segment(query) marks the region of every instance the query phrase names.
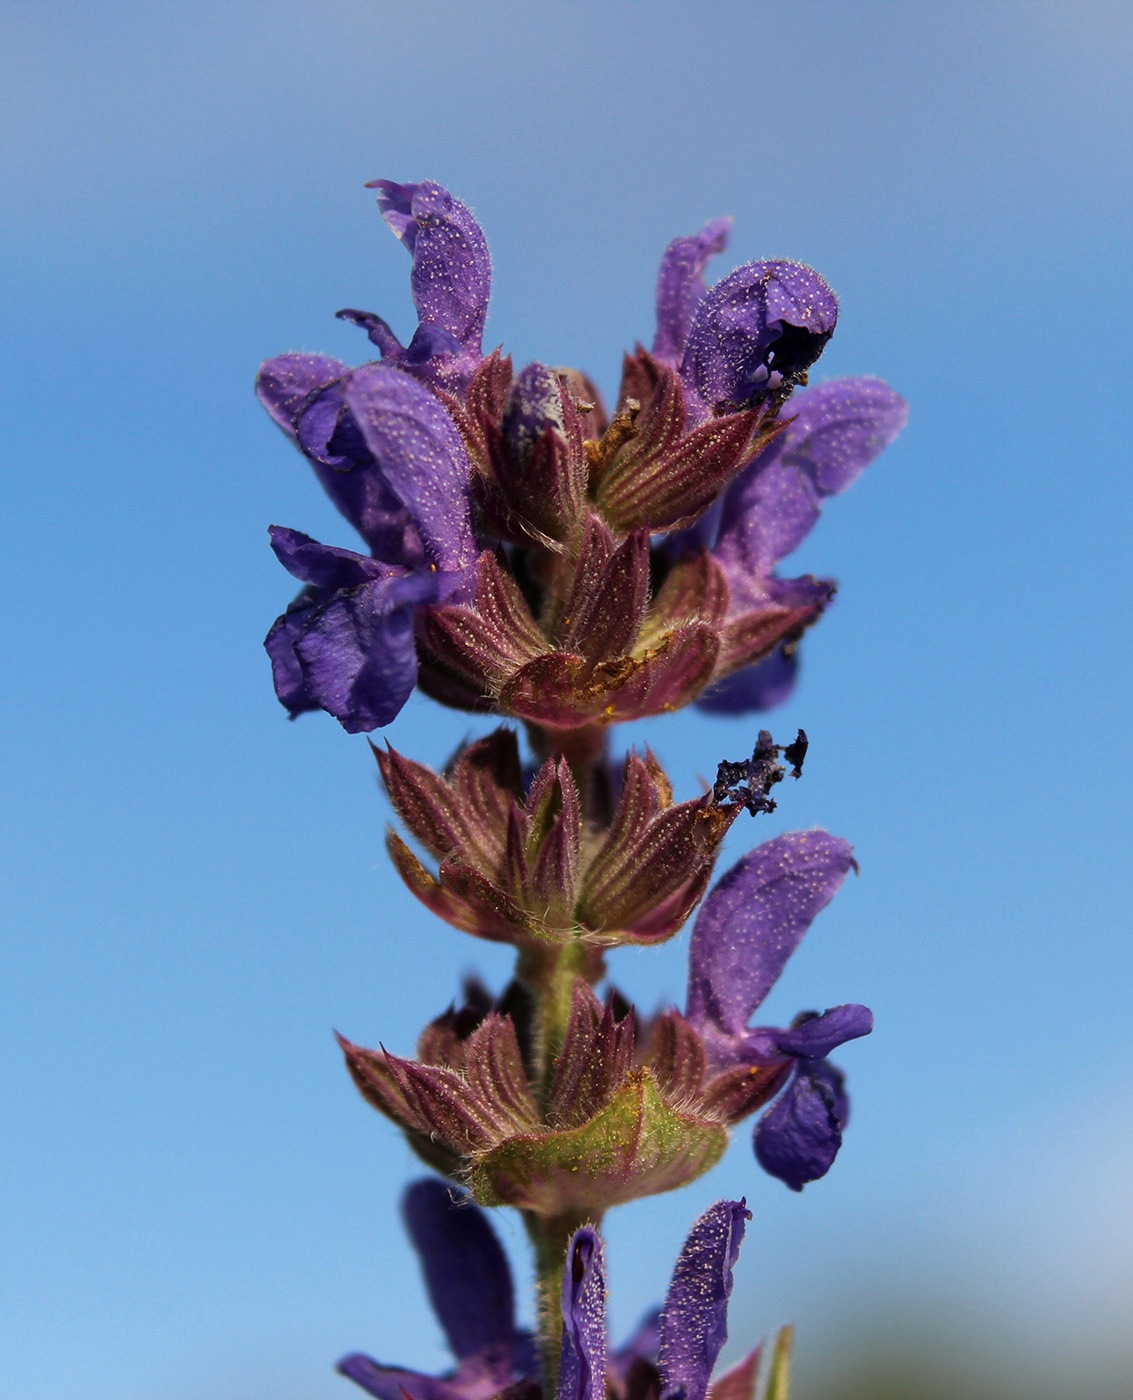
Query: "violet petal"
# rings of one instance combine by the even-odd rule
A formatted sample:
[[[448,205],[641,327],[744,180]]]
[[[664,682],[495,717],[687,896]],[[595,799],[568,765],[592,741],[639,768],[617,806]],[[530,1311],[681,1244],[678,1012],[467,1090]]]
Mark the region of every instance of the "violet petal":
[[[366,732],[393,721],[416,685],[418,665],[415,647],[413,613],[416,606],[433,601],[437,595],[436,574],[406,574],[376,580],[350,592],[339,592],[314,614],[294,644],[307,692],[351,733]]]
[[[379,364],[362,367],[351,376],[344,398],[386,486],[407,509],[421,541],[427,563],[441,570],[454,571],[472,565],[477,555],[469,508],[471,470],[461,435],[439,401],[428,389],[408,375]]]
[[[304,533],[284,527],[273,526],[268,528],[271,547],[281,563],[294,577],[311,586],[331,592],[356,587],[390,572],[384,566],[369,558],[341,548],[323,545]]]
[[[832,1164],[841,1145],[844,1116],[840,1114],[839,1094],[826,1071],[834,1069],[823,1061],[814,1066],[800,1067],[786,1091],[757,1123],[753,1138],[756,1157],[763,1169],[798,1192],[808,1183],[824,1176]]]
[[[335,506],[363,537],[374,554],[390,563],[411,564],[421,552],[407,510],[384,479],[356,421],[347,409],[346,394],[352,375],[346,375],[312,394],[305,402],[296,420],[296,440]]]
[[[562,1282],[562,1304],[563,1334],[557,1400],[605,1400],[606,1322],[606,1289],[602,1241],[592,1228],[584,1226],[575,1232],[568,1244]]]
[[[371,343],[377,347],[383,359],[390,356],[396,358],[405,353],[405,349],[386,321],[375,313],[353,308],[343,308],[335,313],[336,318],[357,326],[365,331]]]
[[[308,397],[348,372],[348,367],[330,357],[301,353],[288,353],[264,362],[257,375],[255,389],[260,401],[273,419],[292,440],[296,440],[296,421]]]
[[[826,1011],[823,1015],[810,1017],[777,1036],[777,1046],[783,1053],[810,1059],[822,1059],[840,1045],[850,1040],[870,1034],[873,1028],[873,1014],[867,1007],[859,1004],[845,1004]]]
[[[264,363],[255,384],[259,398],[276,422],[307,457],[329,497],[378,557],[401,563],[405,552],[404,538],[409,525],[407,513],[378,474],[372,470],[372,456],[352,423],[343,424],[346,382],[351,372],[342,363],[322,356],[287,354]]]
[[[413,1244],[420,1256],[430,1300],[458,1362],[482,1353],[489,1348],[511,1351],[515,1341],[513,1284],[506,1256],[484,1212],[474,1205],[467,1194],[431,1177],[414,1183],[404,1195],[403,1212]]]
[[[658,276],[656,292],[657,326],[652,352],[657,357],[675,364],[684,352],[695,311],[706,292],[703,274],[710,257],[727,248],[732,222],[729,216],[710,221],[697,235],[673,239],[663,255]]]
[[[816,271],[791,261],[761,261],[743,265],[708,291],[695,312],[680,372],[707,405],[751,405],[791,387],[803,377],[833,332],[837,318],[837,303],[833,293]]]
[[[899,434],[907,418],[907,404],[881,380],[866,378],[836,379],[797,394],[784,411],[793,418],[785,432],[734,481],[725,499],[718,546],[741,555],[752,569],[765,572],[796,548],[814,526],[822,501],[846,489]]]
[[[326,602],[326,595],[322,590],[304,588],[272,626],[263,643],[271,661],[274,688],[278,698],[287,710],[292,719],[303,713],[322,708],[307,689],[299,660],[295,652],[295,643],[318,608]]]
[[[678,1257],[662,1314],[658,1365],[662,1383],[662,1397],[680,1395],[683,1400],[705,1400],[713,1367],[727,1338],[727,1306],[733,1283],[733,1271],[750,1214],[745,1202],[721,1201],[712,1206],[695,1224]]]
[[[779,450],[781,458],[789,459],[808,476],[821,500],[845,490],[897,437],[907,422],[908,404],[882,380],[868,377],[837,378],[803,391],[791,400],[788,411],[793,418]]]
[[[830,902],[853,863],[852,849],[846,841],[819,830],[783,834],[752,851],[722,876],[701,907],[691,937],[687,1018],[699,1027],[708,1023],[733,1036],[742,1034],[753,1011],[760,1005],[815,917]]]
[[[846,1129],[850,1119],[850,1109],[849,1098],[845,1091],[845,1074],[828,1060],[824,1059],[815,1062],[807,1067],[807,1072],[814,1081],[822,1084],[824,1094],[829,1094],[832,1110],[842,1131]]]
[[[413,1400],[454,1400],[454,1389],[449,1383],[421,1373],[383,1366],[367,1355],[360,1353],[353,1353],[342,1358],[335,1366],[337,1372],[353,1381],[377,1400],[403,1400],[406,1394]]]
[[[490,256],[482,231],[468,208],[433,181],[405,185],[383,180],[373,182],[382,215],[413,256],[412,293],[419,318],[451,333],[459,344],[478,360],[490,289]]]

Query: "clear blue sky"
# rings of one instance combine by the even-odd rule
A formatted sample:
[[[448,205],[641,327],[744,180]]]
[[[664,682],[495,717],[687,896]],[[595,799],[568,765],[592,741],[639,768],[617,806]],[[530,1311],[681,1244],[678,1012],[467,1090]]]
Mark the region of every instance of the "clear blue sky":
[[[382,224],[364,180],[437,178],[474,207],[494,249],[495,285],[487,336],[517,356],[582,366],[612,388],[622,349],[651,334],[655,264],[667,240],[725,212],[736,217],[731,259],[789,256],[815,265],[841,294],[842,318],[819,374],[881,374],[911,401],[908,433],[824,518],[796,563],[843,581],[838,603],[807,643],[804,683],[775,726],[810,731],[808,771],[771,819],[735,831],[732,854],[780,829],[820,824],[855,841],[862,869],[817,924],[770,1010],[862,1000],[876,1009],[877,1033],[842,1052],[856,1106],[842,1160],[798,1198],[757,1172],[745,1132],[717,1171],[681,1194],[615,1214],[610,1231],[616,1331],[659,1294],[684,1229],[712,1198],[746,1192],[754,1212],[734,1296],[734,1343],[794,1316],[807,1366],[831,1355],[858,1318],[899,1331],[901,1317],[974,1318],[1001,1351],[1068,1368],[1075,1350],[1116,1358],[1133,1274],[1127,1178],[1133,1148],[1129,819],[1131,239],[1133,11],[1123,4],[578,3],[98,3],[9,0],[0,19],[0,242],[5,274],[4,890],[4,1396],[19,1400],[346,1400],[330,1363],[354,1347],[427,1368],[442,1354],[393,1211],[413,1158],[347,1083],[330,1029],[405,1052],[472,965],[501,980],[505,958],[423,917],[383,862],[384,807],[365,745],[322,715],[288,725],[272,694],[260,638],[292,592],[264,534],[272,521],[347,545],[346,530],[250,395],[257,362],[289,348],[365,358],[361,335],[331,318],[340,305],[369,306],[411,330],[406,256]],[[752,741],[750,724],[685,717],[643,728],[683,793]],[[438,763],[477,722],[413,701],[389,733],[404,751]],[[646,1005],[682,994],[685,941],[615,960],[616,979]]]

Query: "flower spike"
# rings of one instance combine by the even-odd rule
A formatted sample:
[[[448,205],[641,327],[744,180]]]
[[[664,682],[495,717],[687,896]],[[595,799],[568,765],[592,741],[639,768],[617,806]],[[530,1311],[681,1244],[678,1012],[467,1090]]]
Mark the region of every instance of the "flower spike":
[[[818,272],[795,261],[749,261],[709,286],[706,267],[729,244],[730,218],[667,245],[656,281],[656,337],[624,358],[620,390],[609,411],[583,371],[482,350],[492,271],[485,237],[468,207],[435,182],[374,181],[381,216],[407,251],[417,325],[405,343],[378,313],[349,307],[336,314],[364,331],[377,358],[355,367],[323,355],[287,352],[261,366],[256,394],[359,538],[342,546],[273,525],[271,547],[300,590],[265,638],[277,696],[291,717],[321,708],[353,734],[392,723],[416,689],[446,705],[520,724],[469,741],[437,772],[390,746],[373,748],[399,829],[387,835],[393,865],[417,899],[455,929],[515,948],[514,978],[498,998],[475,981],[419,1034],[414,1057],[339,1040],[353,1082],[429,1166],[460,1186],[418,1183],[403,1210],[455,1367],[436,1378],[352,1354],[339,1368],[379,1400],[673,1400],[786,1400],[790,1332],[781,1332],[768,1364],[758,1347],[712,1384],[747,1210],[744,1201],[719,1201],[692,1228],[664,1302],[621,1349],[608,1351],[603,1216],[610,1207],[690,1182],[721,1159],[732,1125],[754,1115],[753,1151],[763,1168],[795,1191],[826,1174],[839,1151],[850,1114],[843,1073],[827,1057],[874,1025],[869,1009],[854,1002],[800,1013],[785,1027],[752,1023],[796,946],[855,865],[849,844],[820,830],[786,833],[748,853],[711,888],[716,852],[740,812],[771,813],[785,774],[800,775],[808,736],[782,746],[761,728],[749,758],[719,762],[713,784],[681,802],[651,751],[613,760],[606,745],[611,726],[690,706],[736,714],[778,703],[796,681],[800,641],[835,598],[833,580],[779,575],[830,497],[846,489],[903,428],[905,403],[878,379],[840,379],[806,389],[808,375],[838,323],[838,300]],[[696,908],[685,1009],[643,1015],[604,979],[609,948],[669,940]],[[539,1343],[516,1327],[510,1270],[480,1205],[518,1208],[537,1258]]]

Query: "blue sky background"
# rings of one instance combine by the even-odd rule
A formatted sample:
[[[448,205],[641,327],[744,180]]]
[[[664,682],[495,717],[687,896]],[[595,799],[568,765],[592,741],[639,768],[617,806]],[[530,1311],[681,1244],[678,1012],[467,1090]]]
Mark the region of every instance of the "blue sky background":
[[[863,870],[822,917],[767,1008],[776,1017],[852,999],[875,1007],[877,1033],[843,1051],[856,1113],[837,1170],[797,1198],[757,1171],[743,1130],[720,1168],[682,1193],[615,1212],[609,1230],[615,1333],[660,1293],[687,1225],[716,1196],[746,1194],[754,1212],[732,1306],[733,1347],[794,1317],[806,1388],[857,1349],[931,1328],[949,1349],[989,1349],[1001,1370],[1032,1365],[1056,1388],[1080,1366],[1117,1376],[1129,1358],[1127,1306],[1133,1287],[1129,805],[1130,379],[1133,12],[1124,4],[647,4],[127,3],[9,0],[0,19],[0,122],[6,454],[4,761],[4,1353],[0,1391],[16,1400],[328,1400],[351,1393],[329,1366],[346,1349],[439,1368],[443,1354],[394,1210],[416,1166],[397,1136],[350,1089],[329,1030],[405,1052],[471,966],[502,981],[507,959],[424,917],[383,862],[384,807],[365,745],[321,715],[288,726],[273,696],[260,638],[293,590],[265,544],[269,521],[349,545],[349,532],[250,395],[257,362],[289,348],[365,359],[365,342],[331,313],[362,304],[411,330],[407,258],[381,221],[364,180],[436,178],[474,206],[494,249],[495,283],[487,336],[517,356],[583,366],[611,391],[622,349],[651,336],[655,266],[666,241],[723,212],[736,216],[733,244],[717,271],[756,256],[790,256],[815,265],[840,293],[843,319],[817,373],[883,375],[912,403],[908,433],[823,519],[795,562],[843,581],[839,602],[806,644],[804,685],[774,724],[811,733],[809,768],[772,817],[734,830],[731,855],[782,829],[821,824],[854,840]],[[681,795],[752,743],[751,724],[682,716],[638,729],[667,761]],[[483,723],[414,700],[388,733],[400,749],[437,763]],[[615,978],[645,1006],[682,995],[686,935],[661,949],[615,957]],[[519,1227],[499,1217],[524,1271]]]

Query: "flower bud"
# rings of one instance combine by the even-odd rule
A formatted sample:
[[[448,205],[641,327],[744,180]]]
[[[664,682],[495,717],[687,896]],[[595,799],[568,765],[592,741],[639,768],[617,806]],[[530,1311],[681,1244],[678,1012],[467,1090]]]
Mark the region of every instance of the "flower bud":
[[[563,387],[557,372],[537,362],[526,366],[514,380],[494,441],[491,460],[496,482],[513,520],[508,534],[518,533],[539,536],[552,543],[570,538],[585,499],[587,477],[581,416]]]

